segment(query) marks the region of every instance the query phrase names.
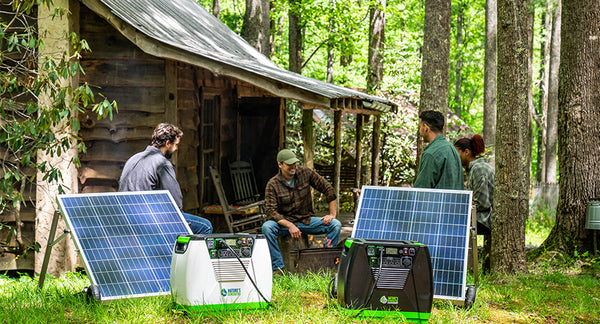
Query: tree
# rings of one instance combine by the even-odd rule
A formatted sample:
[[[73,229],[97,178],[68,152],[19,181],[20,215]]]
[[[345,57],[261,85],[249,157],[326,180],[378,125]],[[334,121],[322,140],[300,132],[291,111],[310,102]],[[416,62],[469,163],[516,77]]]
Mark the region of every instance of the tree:
[[[242,34],[245,40],[263,54],[269,58],[271,52],[270,43],[270,0],[246,0],[246,9],[244,17],[244,24]]]
[[[462,54],[463,48],[463,33],[465,16],[464,11],[465,11],[466,3],[462,1],[458,1],[457,7],[456,20],[456,33],[455,70],[455,93],[453,105],[453,111],[460,119],[462,115],[462,79],[463,59]]]
[[[560,58],[561,36],[561,0],[558,0],[554,9],[552,25],[552,33],[550,51],[549,85],[548,88],[548,100],[547,123],[545,160],[546,164],[544,180],[545,178],[546,183],[556,183],[557,177],[557,123],[558,101],[558,83]]]
[[[449,86],[449,65],[450,43],[450,28],[451,6],[450,1],[442,0],[425,0],[425,15],[423,45],[423,55],[421,75],[421,81],[420,102],[419,111],[434,110],[441,112],[445,116],[447,115]],[[419,134],[417,144],[417,160],[416,167],[418,168],[420,158],[423,148],[423,140]]]
[[[497,0],[486,0],[486,9],[485,40],[484,85],[484,117],[482,134],[486,144],[494,148],[495,143],[496,123],[496,103],[497,69]]]
[[[0,58],[0,148],[0,213],[14,216],[14,222],[2,225],[10,228],[9,237],[1,240],[0,247],[18,255],[27,252],[27,248],[36,249],[40,245],[24,246],[20,236],[23,224],[20,218],[20,210],[24,205],[34,203],[24,199],[24,190],[36,190],[36,180],[57,185],[58,194],[77,189],[66,185],[62,182],[63,170],[53,162],[75,146],[78,152],[84,151],[85,147],[77,135],[79,128],[77,113],[89,107],[101,117],[111,116],[116,104],[104,100],[95,105],[93,92],[87,84],[75,85],[67,80],[75,77],[83,71],[77,60],[81,52],[89,49],[86,42],[73,33],[60,34],[60,39],[67,40],[68,46],[53,55],[43,55],[45,46],[43,38],[47,30],[37,30],[38,6],[47,10],[53,19],[58,19],[68,14],[65,10],[46,1],[22,0],[2,5],[2,15],[0,15],[0,44],[3,49]],[[66,163],[79,167],[79,161],[76,154],[68,157]],[[16,235],[16,246],[12,244],[10,236]]]
[[[496,145],[496,166],[494,195],[491,258],[491,272],[515,273],[526,270],[525,253],[525,224],[529,210],[530,165],[531,161],[531,116],[529,110],[529,92],[531,88],[530,69],[530,42],[533,34],[532,23],[532,0],[513,0],[498,2],[498,68],[497,72],[498,82],[497,90],[498,94]]]
[[[585,229],[585,209],[589,200],[600,195],[600,130],[598,126],[600,119],[600,71],[596,68],[600,62],[600,50],[598,35],[600,28],[600,3],[596,1],[563,0],[561,19],[561,42],[558,99],[558,162],[560,167],[559,188],[559,198],[556,217],[556,223],[549,236],[539,249],[554,250],[569,253],[576,251],[592,250],[591,232]]]
[[[367,89],[372,93],[380,89],[383,78],[383,64],[386,20],[385,16],[386,0],[375,1],[369,10],[370,21],[369,26],[369,41],[367,75]]]

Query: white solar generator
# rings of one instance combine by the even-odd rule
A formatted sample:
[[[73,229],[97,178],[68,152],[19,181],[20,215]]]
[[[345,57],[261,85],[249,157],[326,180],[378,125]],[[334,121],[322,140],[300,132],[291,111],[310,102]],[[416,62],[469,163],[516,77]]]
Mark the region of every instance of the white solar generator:
[[[269,304],[272,294],[272,272],[270,255],[265,237],[259,234],[251,234],[239,233],[232,234],[182,235],[178,236],[172,257],[170,283],[171,293],[176,304],[185,310],[206,311],[266,308]]]

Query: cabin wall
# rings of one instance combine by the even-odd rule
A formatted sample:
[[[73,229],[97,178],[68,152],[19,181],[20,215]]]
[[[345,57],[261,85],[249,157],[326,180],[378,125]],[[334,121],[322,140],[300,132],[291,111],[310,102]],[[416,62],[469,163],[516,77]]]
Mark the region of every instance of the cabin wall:
[[[240,118],[237,107],[243,97],[265,98],[269,102],[275,101],[277,106],[274,112],[281,120],[282,98],[269,98],[266,92],[249,84],[227,77],[215,75],[210,71],[191,65],[158,58],[144,53],[101,18],[82,5],[81,12],[81,37],[87,40],[92,51],[80,59],[86,73],[80,80],[95,87],[93,91],[102,93],[108,100],[117,102],[118,112],[112,119],[97,120],[96,115],[89,111],[80,116],[81,130],[79,134],[86,145],[87,153],[80,155],[82,165],[79,171],[80,191],[84,193],[116,191],[122,168],[127,159],[150,144],[152,132],[155,126],[162,122],[170,122],[179,126],[184,133],[177,153],[173,160],[184,199],[184,211],[195,214],[202,214],[203,207],[217,202],[208,170],[209,165],[219,166],[222,171],[227,170],[227,163],[233,161],[238,157],[240,149]],[[277,137],[271,140],[276,149],[280,139]],[[281,123],[277,123],[275,127],[280,128]]]

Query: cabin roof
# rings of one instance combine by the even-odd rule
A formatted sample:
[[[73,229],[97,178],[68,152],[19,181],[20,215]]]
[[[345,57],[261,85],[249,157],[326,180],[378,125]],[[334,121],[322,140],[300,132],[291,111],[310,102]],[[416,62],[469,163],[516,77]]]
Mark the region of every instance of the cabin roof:
[[[280,68],[193,0],[81,0],[81,2],[106,20],[143,51],[154,56],[180,61],[207,69],[217,75],[224,75],[238,79],[262,88],[276,96],[301,101],[309,108],[341,110],[348,112],[374,114],[396,110],[397,104],[390,100],[314,79]]]

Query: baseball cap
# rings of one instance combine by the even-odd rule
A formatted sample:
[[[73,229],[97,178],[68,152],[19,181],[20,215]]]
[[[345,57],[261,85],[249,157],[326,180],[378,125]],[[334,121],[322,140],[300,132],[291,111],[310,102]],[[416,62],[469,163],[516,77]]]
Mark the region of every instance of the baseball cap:
[[[277,161],[279,162],[283,162],[289,165],[293,164],[300,161],[298,160],[296,156],[291,150],[287,149],[283,149],[278,153],[277,157]]]

